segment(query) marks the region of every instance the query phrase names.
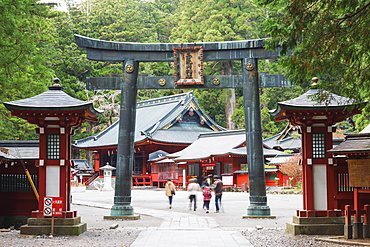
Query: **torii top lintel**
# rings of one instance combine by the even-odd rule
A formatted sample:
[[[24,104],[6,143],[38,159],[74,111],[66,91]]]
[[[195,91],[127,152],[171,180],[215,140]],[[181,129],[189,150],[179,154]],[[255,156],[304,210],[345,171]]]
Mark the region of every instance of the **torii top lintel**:
[[[264,48],[264,39],[245,40],[237,41],[215,42],[187,43],[142,43],[116,42],[94,39],[75,34],[76,44],[81,47],[86,48],[87,52],[87,58],[91,60],[102,61],[123,61],[131,59],[140,62],[174,62],[174,48],[199,47],[203,47],[203,60],[206,61],[233,60],[240,60],[245,58],[268,59],[280,57],[280,47],[274,51],[269,51]]]

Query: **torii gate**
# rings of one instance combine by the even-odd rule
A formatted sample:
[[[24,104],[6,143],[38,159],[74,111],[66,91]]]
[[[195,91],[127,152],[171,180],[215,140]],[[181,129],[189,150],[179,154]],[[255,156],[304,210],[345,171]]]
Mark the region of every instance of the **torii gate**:
[[[88,90],[105,89],[121,90],[121,100],[117,159],[116,182],[114,204],[111,209],[111,218],[134,218],[134,211],[131,205],[131,189],[135,123],[136,113],[136,97],[138,89],[169,89],[192,88],[243,88],[245,113],[247,152],[247,160],[249,167],[250,205],[247,210],[247,216],[270,217],[270,209],[267,203],[263,155],[259,87],[258,59],[270,59],[279,57],[280,49],[273,51],[264,50],[264,39],[222,42],[192,43],[141,43],[113,42],[89,38],[75,34],[76,44],[86,49],[88,60],[124,62],[123,77],[88,78]],[[211,76],[203,75],[203,61],[219,61],[222,60],[238,60],[242,62],[242,75],[225,75]],[[138,76],[139,62],[174,62],[175,76],[144,77]],[[272,87],[291,86],[280,75],[260,75],[264,87]]]

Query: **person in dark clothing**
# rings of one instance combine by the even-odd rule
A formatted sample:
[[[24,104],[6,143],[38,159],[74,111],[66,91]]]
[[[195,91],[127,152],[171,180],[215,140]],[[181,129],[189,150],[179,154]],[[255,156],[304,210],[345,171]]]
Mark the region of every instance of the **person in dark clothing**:
[[[223,189],[223,184],[219,176],[215,175],[214,178],[214,182],[212,186],[213,189],[215,194],[215,205],[216,209],[215,213],[219,213],[219,210],[221,206],[221,202]]]

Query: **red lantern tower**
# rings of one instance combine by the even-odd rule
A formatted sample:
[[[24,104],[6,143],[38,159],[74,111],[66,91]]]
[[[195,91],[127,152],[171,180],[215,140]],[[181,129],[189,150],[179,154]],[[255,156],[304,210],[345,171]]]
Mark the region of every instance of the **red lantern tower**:
[[[336,129],[333,125],[361,112],[354,105],[354,100],[316,89],[312,89],[304,94],[294,99],[278,103],[277,107],[272,114],[275,118],[275,121],[289,120],[290,124],[296,126],[300,126],[302,145],[301,149],[302,155],[302,167],[303,210],[297,210],[297,217],[332,217],[337,216],[343,212],[334,207],[337,193],[337,178],[335,172],[335,165],[333,161],[333,155],[326,152],[333,148],[333,133]],[[327,101],[319,103],[312,98],[319,93],[326,97]],[[312,80],[316,82],[317,78]]]
[[[39,198],[38,211],[32,212],[32,218],[43,218],[44,197],[61,197],[63,201],[62,210],[63,218],[71,218],[76,217],[76,213],[71,211],[70,175],[71,171],[71,143],[73,132],[73,128],[80,126],[85,121],[96,121],[97,117],[100,113],[93,108],[92,103],[79,100],[72,97],[63,92],[62,87],[58,84],[60,79],[54,79],[55,84],[45,92],[30,98],[14,101],[4,103],[7,109],[11,111],[11,115],[20,117],[32,124],[38,125],[37,132],[39,135],[39,159],[36,164],[39,168],[38,189]]]

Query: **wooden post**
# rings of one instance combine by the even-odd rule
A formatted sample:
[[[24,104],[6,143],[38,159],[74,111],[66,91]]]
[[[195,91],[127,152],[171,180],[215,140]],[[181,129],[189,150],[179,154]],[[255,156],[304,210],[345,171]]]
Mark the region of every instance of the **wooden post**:
[[[354,213],[353,232],[353,237],[354,239],[358,239],[363,238],[363,224],[361,221],[361,215],[360,200],[359,187],[354,187],[354,207],[355,215]]]
[[[344,212],[345,214],[344,234],[345,239],[352,239],[352,233],[351,216],[351,210],[352,210],[350,205],[346,205],[345,208]]]
[[[370,209],[370,205],[366,204],[365,206],[364,204],[364,212],[363,229],[363,238],[369,238],[370,236],[369,229],[369,225]]]
[[[51,220],[51,231],[50,235],[53,236],[54,234],[54,217],[52,217]]]

